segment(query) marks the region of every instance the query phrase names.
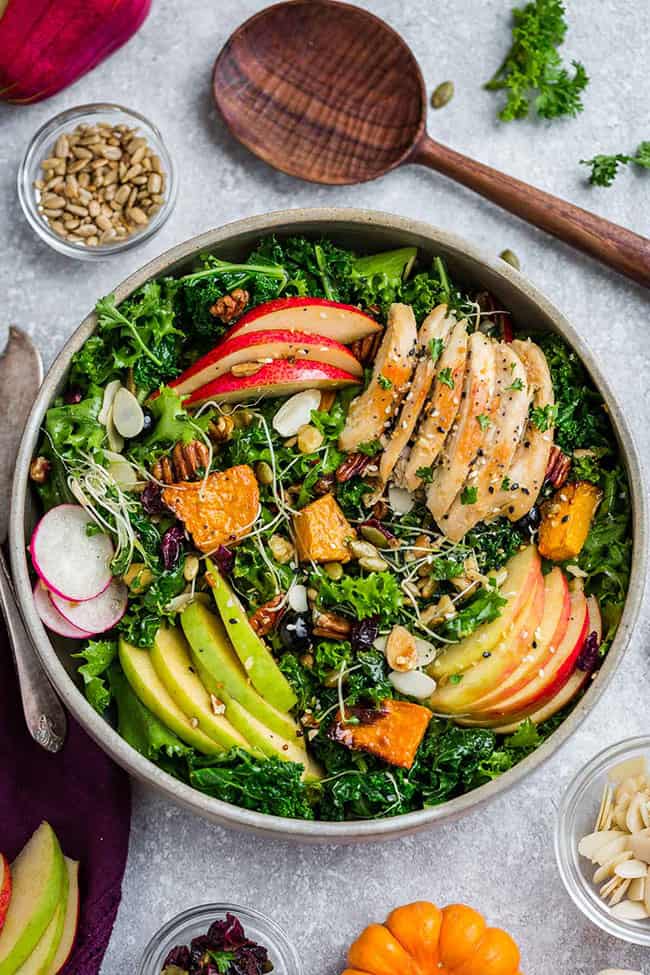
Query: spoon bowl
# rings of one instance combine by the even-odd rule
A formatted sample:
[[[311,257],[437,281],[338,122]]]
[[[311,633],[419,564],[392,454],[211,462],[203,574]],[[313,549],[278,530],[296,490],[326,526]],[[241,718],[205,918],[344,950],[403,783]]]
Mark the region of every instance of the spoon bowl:
[[[426,132],[427,99],[424,80],[415,57],[403,39],[378,16],[339,0],[285,0],[261,11],[237,28],[217,57],[212,78],[215,102],[231,132],[241,143],[273,167],[303,180],[332,185],[353,184],[375,179],[405,163],[419,163],[452,178],[514,214],[579,249],[649,288],[650,284],[650,240],[463,155],[431,139]]]

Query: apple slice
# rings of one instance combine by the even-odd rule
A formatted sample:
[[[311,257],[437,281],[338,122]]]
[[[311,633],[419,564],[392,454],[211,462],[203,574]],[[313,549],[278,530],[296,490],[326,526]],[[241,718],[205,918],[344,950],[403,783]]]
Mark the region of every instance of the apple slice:
[[[530,648],[519,665],[506,681],[491,693],[476,701],[472,710],[480,712],[489,707],[497,705],[522,688],[544,667],[554,652],[561,644],[568,627],[570,612],[570,601],[567,581],[559,567],[556,567],[544,577],[544,616],[537,630],[531,634]]]
[[[246,332],[277,329],[312,333],[328,337],[344,344],[349,344],[381,330],[382,326],[369,315],[354,306],[319,298],[305,297],[289,297],[276,299],[259,305],[244,314],[226,334],[226,340]]]
[[[285,360],[275,360],[274,362],[263,364],[251,375],[239,376],[229,372],[194,391],[184,402],[185,407],[194,407],[211,400],[222,402],[237,402],[252,399],[287,396],[308,389],[332,389],[358,384],[359,380],[353,375],[327,363],[307,360],[292,362]]]
[[[540,704],[554,696],[566,683],[573,671],[589,630],[589,617],[587,601],[582,591],[570,593],[571,613],[564,639],[547,661],[546,665],[519,691],[502,701],[494,708],[483,711],[481,715],[487,718],[497,718],[518,713],[534,704]]]
[[[500,589],[500,595],[508,600],[497,619],[490,623],[483,624],[471,635],[445,650],[427,670],[430,676],[439,682],[452,675],[461,673],[479,661],[485,653],[491,651],[514,625],[519,615],[529,599],[536,583],[541,580],[541,560],[534,545],[530,545],[510,559],[506,565],[507,577]]]
[[[231,370],[233,366],[243,363],[268,363],[275,360],[324,362],[357,377],[363,377],[363,367],[347,347],[334,339],[313,333],[277,329],[238,334],[221,343],[191,366],[176,379],[169,383],[180,395],[185,396]]]
[[[434,711],[452,715],[473,714],[475,702],[500,686],[518,666],[530,647],[532,636],[543,618],[544,606],[544,584],[541,578],[537,581],[529,601],[514,626],[499,643],[473,666],[458,675],[459,679],[454,681],[453,674],[446,682],[440,683],[429,699],[429,705]]]
[[[11,897],[12,886],[11,869],[8,860],[4,854],[0,854],[0,931],[1,931],[7,914]]]
[[[66,880],[64,858],[56,836],[50,825],[44,822],[34,833],[12,865],[12,894],[4,925],[0,935],[0,975],[13,975],[33,952],[52,921],[62,898]]]
[[[68,879],[68,890],[61,936],[54,958],[47,970],[46,975],[56,975],[66,964],[72,952],[76,940],[79,918],[80,899],[79,894],[79,863],[66,857],[65,862]]]

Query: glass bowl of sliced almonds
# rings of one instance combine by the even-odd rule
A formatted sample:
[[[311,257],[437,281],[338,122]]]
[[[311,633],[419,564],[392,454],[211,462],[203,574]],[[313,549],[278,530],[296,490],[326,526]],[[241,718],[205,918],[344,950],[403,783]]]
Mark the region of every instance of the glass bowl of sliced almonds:
[[[602,751],[578,773],[569,786],[558,811],[555,838],[555,852],[562,880],[573,901],[590,920],[611,935],[631,943],[650,946],[650,737],[643,736],[623,741]]]

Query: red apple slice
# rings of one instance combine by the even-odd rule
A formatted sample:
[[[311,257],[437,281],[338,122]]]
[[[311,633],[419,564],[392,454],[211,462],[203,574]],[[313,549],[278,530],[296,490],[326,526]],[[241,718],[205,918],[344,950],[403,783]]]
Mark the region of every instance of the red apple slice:
[[[507,577],[500,589],[500,595],[508,600],[497,619],[481,626],[470,636],[445,650],[428,669],[428,673],[439,682],[452,675],[461,673],[478,662],[486,652],[491,651],[512,629],[534,590],[536,582],[541,580],[541,560],[534,545],[530,545],[510,559],[506,565]]]
[[[527,605],[514,626],[500,642],[474,665],[458,676],[459,680],[454,681],[453,676],[444,683],[439,684],[429,700],[429,704],[434,711],[452,715],[473,714],[475,701],[481,698],[501,685],[517,667],[530,645],[530,638],[541,622],[544,610],[544,585],[541,577],[536,585]]]
[[[193,407],[212,400],[219,402],[235,402],[258,398],[287,396],[306,389],[324,389],[339,388],[359,383],[358,379],[350,374],[329,364],[305,360],[291,363],[285,360],[278,360],[262,365],[254,374],[246,376],[237,376],[230,372],[194,391],[184,402],[185,407]]]
[[[72,952],[76,939],[78,926],[80,905],[78,876],[79,872],[79,863],[66,857],[65,862],[68,878],[68,892],[62,933],[55,957],[47,971],[47,975],[56,975],[66,964]]]
[[[308,297],[290,297],[277,299],[258,305],[242,316],[226,335],[226,339],[248,332],[272,329],[288,330],[306,332],[326,336],[343,344],[350,344],[369,335],[381,330],[382,326],[369,315],[354,306],[324,299]]]
[[[346,346],[326,336],[283,329],[270,330],[254,331],[236,335],[217,346],[169,384],[181,395],[187,395],[231,370],[235,366],[242,363],[268,363],[275,360],[300,361],[307,360],[327,363],[360,378],[363,374],[363,367]]]
[[[539,673],[518,692],[501,702],[499,706],[484,711],[481,715],[487,718],[497,718],[517,713],[554,696],[566,683],[573,671],[589,630],[589,616],[587,602],[583,592],[579,591],[570,594],[571,613],[564,639]]]
[[[12,884],[11,881],[11,871],[9,863],[5,855],[0,853],[0,931],[1,931],[7,914],[11,897]]]
[[[544,603],[544,616],[536,631],[530,633],[530,645],[520,664],[505,682],[492,692],[475,702],[472,712],[480,712],[492,706],[496,706],[524,687],[531,679],[543,669],[555,650],[560,646],[568,628],[570,612],[570,601],[567,581],[559,567],[555,567],[544,579],[545,598]]]

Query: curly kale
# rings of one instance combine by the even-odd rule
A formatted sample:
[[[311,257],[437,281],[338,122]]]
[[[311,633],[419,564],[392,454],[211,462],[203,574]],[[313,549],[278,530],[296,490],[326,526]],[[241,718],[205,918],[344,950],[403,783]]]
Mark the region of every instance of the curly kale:
[[[403,595],[394,572],[371,572],[364,576],[345,575],[338,581],[332,580],[322,572],[314,573],[310,580],[312,585],[318,590],[318,598],[321,608],[334,607],[358,620],[376,617],[380,625],[391,623],[403,605]]]
[[[484,87],[490,91],[505,91],[506,101],[499,113],[499,118],[504,121],[527,118],[532,105],[540,117],[547,119],[577,115],[583,108],[581,96],[589,81],[585,68],[580,62],[573,61],[573,74],[564,66],[557,49],[564,41],[568,27],[565,17],[565,8],[561,0],[532,0],[524,6],[513,9],[512,45],[500,67]]]
[[[78,672],[83,679],[86,698],[96,711],[101,714],[106,710],[110,703],[112,698],[110,687],[106,682],[106,675],[117,655],[117,646],[116,641],[108,639],[89,640],[80,652],[72,655],[74,659],[79,659],[86,661],[78,668]]]

